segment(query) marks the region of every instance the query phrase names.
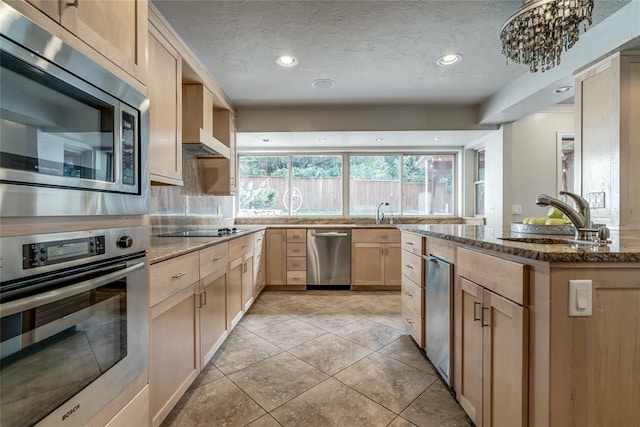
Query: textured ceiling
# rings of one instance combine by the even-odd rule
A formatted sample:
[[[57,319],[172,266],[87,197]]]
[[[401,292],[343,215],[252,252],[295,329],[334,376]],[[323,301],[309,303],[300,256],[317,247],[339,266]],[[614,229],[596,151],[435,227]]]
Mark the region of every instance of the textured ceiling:
[[[234,104],[239,107],[254,105],[403,104],[478,104],[529,70],[526,66],[507,63],[502,55],[498,34],[503,23],[521,5],[521,1],[491,0],[389,1],[225,1],[153,0],[154,4],[208,69]],[[596,0],[594,11],[595,24],[626,4],[628,0]],[[461,63],[445,68],[436,65],[437,58],[449,52],[460,52],[465,57]],[[280,54],[291,54],[301,61],[295,68],[281,68],[273,61]],[[335,89],[315,89],[310,85],[315,79],[335,80]]]

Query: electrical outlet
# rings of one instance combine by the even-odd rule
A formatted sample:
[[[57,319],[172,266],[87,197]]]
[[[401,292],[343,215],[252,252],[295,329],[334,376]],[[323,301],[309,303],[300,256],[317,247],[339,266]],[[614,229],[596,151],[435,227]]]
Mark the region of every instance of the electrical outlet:
[[[605,208],[605,192],[591,192],[593,193],[588,193],[587,197],[589,204],[592,209]]]
[[[512,215],[521,215],[522,213],[522,205],[517,204],[513,204],[515,205],[512,205]]]
[[[488,209],[488,211],[490,215],[494,215],[495,213],[495,207],[494,205],[490,205]]]

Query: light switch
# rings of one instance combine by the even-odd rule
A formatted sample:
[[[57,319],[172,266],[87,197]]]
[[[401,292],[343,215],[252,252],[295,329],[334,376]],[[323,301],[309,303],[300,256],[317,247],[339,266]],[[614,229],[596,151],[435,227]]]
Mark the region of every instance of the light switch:
[[[592,316],[592,280],[569,280],[569,316]]]

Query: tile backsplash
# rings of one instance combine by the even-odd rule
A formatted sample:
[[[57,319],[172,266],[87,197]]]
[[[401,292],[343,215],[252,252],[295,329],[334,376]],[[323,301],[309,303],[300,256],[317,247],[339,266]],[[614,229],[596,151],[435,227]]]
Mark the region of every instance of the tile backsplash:
[[[151,226],[169,226],[173,223],[177,226],[182,226],[190,222],[189,218],[196,217],[192,221],[200,225],[204,223],[216,226],[225,226],[233,224],[235,201],[233,196],[216,196],[205,194],[202,190],[197,158],[183,151],[183,179],[184,183],[183,187],[168,185],[151,185]]]

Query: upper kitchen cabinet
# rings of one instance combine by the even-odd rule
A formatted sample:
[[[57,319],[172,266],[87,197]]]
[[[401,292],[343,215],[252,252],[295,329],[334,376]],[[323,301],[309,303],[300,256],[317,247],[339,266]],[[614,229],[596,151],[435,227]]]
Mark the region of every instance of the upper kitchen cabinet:
[[[204,191],[209,194],[222,195],[237,195],[236,166],[236,125],[235,116],[233,112],[229,110],[216,110],[213,115],[213,135],[229,149],[229,154],[228,158],[221,158],[201,159],[199,165],[203,179]]]
[[[581,185],[581,193],[591,203],[591,216],[594,222],[600,222],[616,226],[636,228],[640,225],[640,187],[635,183],[640,182],[640,169],[634,167],[640,160],[640,123],[637,119],[640,115],[640,55],[638,51],[617,53],[575,75],[576,135],[576,158],[581,159],[580,172],[576,179]]]
[[[153,8],[149,14],[149,51],[148,62],[150,72],[148,78],[148,94],[150,101],[150,177],[152,182],[176,185],[183,185],[182,176],[182,59],[175,46],[175,40],[159,18]]]
[[[84,0],[67,1],[52,0],[10,0],[6,2],[44,28],[130,84],[145,94],[146,76],[147,21],[148,5],[147,0],[94,1]]]

